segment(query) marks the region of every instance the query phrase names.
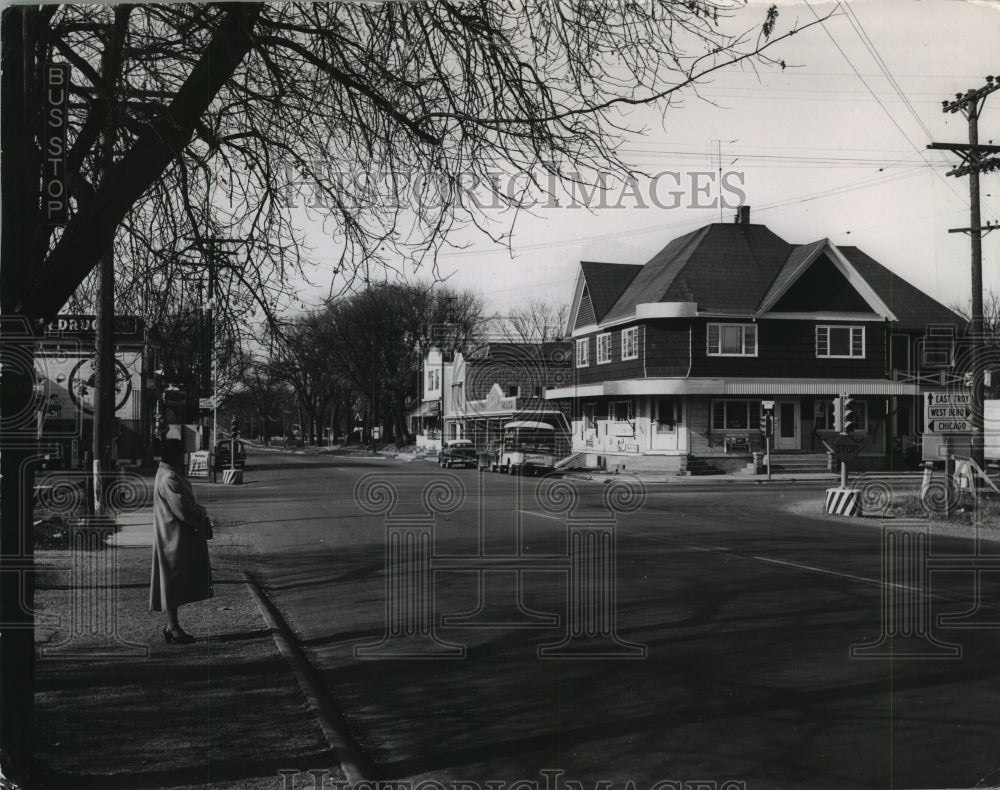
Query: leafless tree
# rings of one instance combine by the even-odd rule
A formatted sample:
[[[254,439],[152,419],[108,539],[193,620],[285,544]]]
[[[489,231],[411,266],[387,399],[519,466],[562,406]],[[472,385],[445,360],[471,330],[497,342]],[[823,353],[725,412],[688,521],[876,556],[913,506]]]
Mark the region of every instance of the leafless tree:
[[[455,349],[470,341],[481,321],[483,306],[480,297],[469,291],[460,292],[426,284],[383,283],[371,286],[365,290],[330,302],[322,315],[325,342],[335,359],[337,367],[367,400],[367,428],[373,427],[381,415],[386,437],[407,442],[406,406],[420,390],[421,363],[426,350],[432,345],[441,345],[433,336],[433,326],[447,325],[452,328],[448,341]]]
[[[1000,292],[990,288],[983,296],[983,330],[987,338],[991,340],[994,345],[1000,345]],[[972,320],[971,299],[963,303],[957,301],[949,307],[964,318]]]
[[[532,299],[522,305],[508,309],[504,314],[495,316],[492,322],[494,331],[500,338],[509,342],[522,343],[537,343],[561,340],[565,335],[569,306],[564,303],[555,303],[539,299]]]
[[[35,53],[35,64],[55,59],[73,67],[67,167],[72,199],[71,220],[63,229],[46,225],[32,208],[27,258],[5,264],[18,270],[3,297],[6,306],[45,318],[63,306],[112,243],[132,275],[125,289],[157,290],[177,276],[177,249],[193,247],[207,257],[212,236],[244,242],[218,263],[223,282],[266,312],[288,294],[289,276],[305,272],[308,258],[295,224],[307,213],[326,221],[342,279],[376,279],[407,262],[419,264],[449,242],[449,231],[473,224],[494,236],[483,205],[515,208],[539,193],[602,173],[625,179],[630,172],[615,148],[628,127],[628,108],[657,102],[665,111],[685,87],[728,64],[767,62],[766,50],[781,39],[772,7],[760,28],[731,33],[735,0],[642,3],[480,1],[476,2],[156,5],[60,5],[7,10],[10,43]],[[38,113],[38,74],[26,73],[12,95]],[[497,173],[523,173],[522,187],[510,190]],[[37,161],[34,144],[20,150]]]
[[[317,440],[317,433],[326,421],[327,411],[332,404],[339,404],[352,397],[352,386],[339,364],[339,354],[334,345],[336,339],[323,312],[309,312],[299,316],[286,323],[274,347],[274,352],[266,364],[268,381],[288,386],[295,394],[299,408],[307,424],[301,426],[303,439],[314,445]]]

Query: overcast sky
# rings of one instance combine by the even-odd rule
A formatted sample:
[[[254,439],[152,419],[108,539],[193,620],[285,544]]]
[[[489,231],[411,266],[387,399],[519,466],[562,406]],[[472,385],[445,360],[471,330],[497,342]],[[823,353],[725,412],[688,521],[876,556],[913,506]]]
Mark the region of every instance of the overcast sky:
[[[735,69],[718,73],[680,107],[669,110],[663,124],[658,114],[650,114],[648,134],[627,141],[626,158],[648,173],[666,173],[655,185],[660,206],[653,204],[646,181],[637,197],[610,190],[610,200],[627,208],[539,208],[517,220],[512,255],[480,236],[468,236],[472,248],[440,257],[441,273],[452,275],[449,284],[482,292],[490,310],[501,311],[530,297],[569,302],[580,259],[641,264],[675,237],[720,218],[720,208],[697,207],[722,196],[731,204],[744,192],[754,222],[762,223],[787,240],[799,244],[828,236],[835,244],[858,246],[892,270],[951,306],[969,299],[969,238],[946,230],[969,225],[968,178],[945,177],[955,157],[925,149],[929,141],[968,142],[965,116],[941,112],[941,100],[984,84],[986,74],[1000,75],[1000,3],[953,0],[875,0],[853,3],[834,18],[783,43],[773,55],[786,61],[786,69]],[[782,30],[830,11],[832,4],[782,3],[778,25]],[[1000,232],[983,237],[985,287],[1000,290]],[[983,221],[1000,219],[1000,172],[982,177]],[[980,125],[980,141],[1000,141],[1000,93],[989,97]],[[736,17],[750,27],[760,23],[767,5],[753,2]],[[708,180],[721,168],[732,188],[722,189]],[[734,209],[723,208],[720,220],[731,223]],[[317,293],[325,294],[330,285],[319,277]],[[693,177],[704,190],[695,195]]]

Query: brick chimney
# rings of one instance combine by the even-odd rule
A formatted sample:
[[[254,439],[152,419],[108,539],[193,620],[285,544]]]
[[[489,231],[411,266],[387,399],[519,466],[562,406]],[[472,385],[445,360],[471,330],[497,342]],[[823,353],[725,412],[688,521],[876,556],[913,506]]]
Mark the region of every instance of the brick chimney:
[[[735,224],[746,225],[750,224],[750,205],[740,205],[735,216]]]

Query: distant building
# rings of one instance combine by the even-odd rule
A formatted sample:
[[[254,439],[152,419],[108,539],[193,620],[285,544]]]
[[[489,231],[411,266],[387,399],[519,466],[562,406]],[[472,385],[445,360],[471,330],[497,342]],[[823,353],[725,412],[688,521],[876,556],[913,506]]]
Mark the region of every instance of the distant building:
[[[455,357],[451,386],[450,410],[445,414],[446,439],[466,438],[473,441],[478,448],[485,448],[499,439],[503,424],[516,420],[534,420],[551,424],[557,431],[557,448],[563,454],[568,454],[569,402],[548,401],[546,395],[552,388],[563,387],[572,380],[572,355],[570,342],[525,343],[491,342],[477,347],[464,356],[460,351]]]
[[[547,390],[546,398],[554,402],[568,400],[572,406],[572,448],[587,464],[682,473],[692,469],[741,470],[765,446],[759,426],[763,401],[774,402],[774,467],[825,469],[827,447],[836,439],[832,400],[845,392],[855,398],[856,422],[854,436],[862,446],[856,468],[885,466],[919,440],[924,425],[922,393],[937,385],[939,374],[927,378],[924,349],[931,331],[950,330],[949,338],[964,332],[967,321],[854,247],[839,247],[826,239],[799,245],[787,242],[762,225],[750,223],[746,206],[733,224],[710,224],[674,240],[643,265],[581,262],[569,319],[574,373],[572,384]]]
[[[567,342],[526,343],[486,342],[466,352],[443,357],[439,349],[430,349],[424,361],[422,403],[409,416],[420,447],[437,450],[442,440],[471,439],[480,450],[498,440],[503,424],[514,420],[529,419],[547,422],[555,427],[558,438],[557,445],[564,454],[569,452],[569,404],[549,401],[545,394],[554,387],[564,387],[572,381],[571,343]]]
[[[417,448],[437,452],[441,447],[443,421],[442,416],[446,409],[445,398],[446,394],[450,395],[450,382],[452,377],[453,359],[437,348],[430,348],[426,354],[422,366],[422,390],[420,403],[409,415],[410,430],[414,434]]]

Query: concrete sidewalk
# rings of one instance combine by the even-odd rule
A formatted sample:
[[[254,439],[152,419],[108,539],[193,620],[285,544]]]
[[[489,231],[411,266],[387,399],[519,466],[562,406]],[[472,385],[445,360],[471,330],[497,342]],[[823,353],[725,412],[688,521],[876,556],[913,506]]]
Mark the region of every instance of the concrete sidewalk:
[[[37,551],[36,774],[39,788],[119,788],[123,790],[164,790],[168,788],[286,788],[287,780],[280,772],[328,771],[329,778],[342,777],[339,761],[299,685],[298,679],[276,647],[277,631],[256,603],[255,592],[240,570],[213,553],[214,598],[180,608],[180,624],[197,638],[191,645],[166,644],[161,633],[165,615],[148,611],[152,532],[149,510],[126,515],[111,546],[101,551]],[[217,531],[217,542],[224,547],[235,541],[225,528]]]

